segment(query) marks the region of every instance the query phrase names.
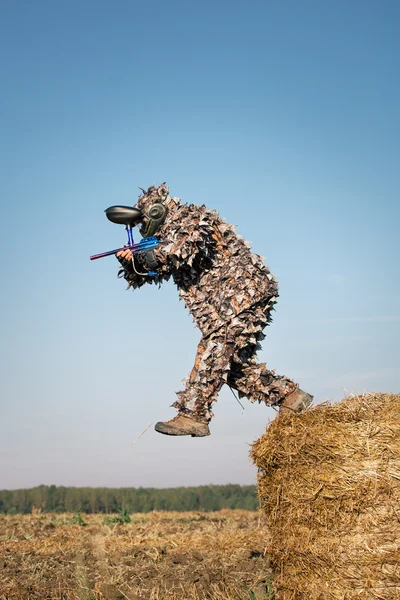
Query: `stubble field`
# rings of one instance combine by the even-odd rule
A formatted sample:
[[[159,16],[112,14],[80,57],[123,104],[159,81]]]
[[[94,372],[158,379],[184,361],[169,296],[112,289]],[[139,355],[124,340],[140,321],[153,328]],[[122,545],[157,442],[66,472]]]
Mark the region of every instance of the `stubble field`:
[[[130,515],[82,515],[62,514],[0,515],[0,600],[193,600],[266,600],[273,597],[270,591],[270,570],[266,550],[270,537],[261,513],[238,510],[226,510],[212,513],[192,512],[158,512]]]

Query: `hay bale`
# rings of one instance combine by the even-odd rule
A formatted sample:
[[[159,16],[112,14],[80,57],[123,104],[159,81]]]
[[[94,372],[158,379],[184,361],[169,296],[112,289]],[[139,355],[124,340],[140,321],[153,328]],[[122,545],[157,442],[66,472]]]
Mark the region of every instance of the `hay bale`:
[[[265,434],[253,444],[251,454],[253,461],[259,469],[258,489],[271,530],[271,543],[268,549],[274,571],[275,592],[278,600],[390,600],[400,599],[400,395],[384,394],[371,394],[362,396],[346,398],[333,406],[321,405],[299,414],[281,414],[269,426]]]

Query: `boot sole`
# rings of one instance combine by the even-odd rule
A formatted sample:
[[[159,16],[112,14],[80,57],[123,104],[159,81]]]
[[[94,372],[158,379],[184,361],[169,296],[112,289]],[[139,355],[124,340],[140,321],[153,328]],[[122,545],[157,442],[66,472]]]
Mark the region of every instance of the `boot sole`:
[[[165,435],[174,436],[181,436],[202,437],[206,437],[210,435],[210,432],[201,433],[193,430],[191,431],[179,429],[178,428],[174,429],[164,425],[163,423],[156,423],[154,429],[158,432]]]

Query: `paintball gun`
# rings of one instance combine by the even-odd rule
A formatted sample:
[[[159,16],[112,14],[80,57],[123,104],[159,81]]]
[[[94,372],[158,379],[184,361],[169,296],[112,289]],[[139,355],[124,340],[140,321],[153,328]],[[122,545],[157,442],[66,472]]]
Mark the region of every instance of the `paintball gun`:
[[[111,222],[124,225],[127,232],[128,239],[126,244],[122,247],[112,250],[90,256],[90,260],[95,260],[107,256],[114,255],[119,252],[130,249],[132,253],[132,263],[134,271],[140,275],[156,276],[158,272],[153,270],[158,263],[155,259],[153,250],[157,247],[159,240],[153,236],[142,239],[138,244],[134,242],[132,229],[138,222],[142,221],[144,214],[138,209],[133,207],[116,205],[118,206],[112,206],[105,210],[106,216]],[[135,256],[139,263],[149,270],[144,273],[138,271],[135,262]]]

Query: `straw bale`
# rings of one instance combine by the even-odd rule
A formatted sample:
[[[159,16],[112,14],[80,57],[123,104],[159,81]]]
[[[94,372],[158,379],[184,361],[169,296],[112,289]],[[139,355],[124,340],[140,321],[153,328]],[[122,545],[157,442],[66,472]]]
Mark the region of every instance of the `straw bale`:
[[[348,397],[333,405],[321,405],[299,414],[281,414],[269,425],[265,434],[253,444],[251,454],[253,461],[259,469],[258,489],[271,531],[271,540],[268,549],[274,573],[275,592],[278,600],[391,600],[400,599],[400,395],[374,393],[355,397]]]

